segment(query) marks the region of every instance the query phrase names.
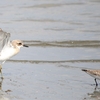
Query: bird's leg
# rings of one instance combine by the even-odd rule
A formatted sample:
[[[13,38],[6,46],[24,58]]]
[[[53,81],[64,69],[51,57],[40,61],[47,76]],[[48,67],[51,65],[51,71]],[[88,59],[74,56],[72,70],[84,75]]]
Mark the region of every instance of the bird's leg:
[[[1,78],[0,83],[0,90],[2,90],[2,88],[3,78]]]
[[[0,67],[1,79],[3,79],[2,70],[2,65],[0,65]]]
[[[94,79],[95,81],[97,87],[98,85],[98,84],[96,80],[96,78]]]

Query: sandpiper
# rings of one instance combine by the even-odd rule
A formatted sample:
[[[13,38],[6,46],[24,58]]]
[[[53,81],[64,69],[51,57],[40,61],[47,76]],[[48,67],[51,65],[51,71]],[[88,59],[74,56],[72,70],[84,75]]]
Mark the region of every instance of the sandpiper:
[[[2,78],[2,73],[1,68],[2,70],[2,64],[7,60],[18,53],[19,52],[21,47],[29,47],[27,45],[23,44],[24,43],[20,40],[14,40],[10,41],[9,39],[10,37],[10,33],[4,32],[1,28],[0,30],[0,63],[1,61],[0,68],[1,76]]]
[[[96,85],[97,87],[98,85],[97,80],[96,79],[100,80],[100,70],[98,68],[97,70],[93,69],[82,69],[82,71],[83,71],[90,75],[90,76],[94,77],[94,78]]]

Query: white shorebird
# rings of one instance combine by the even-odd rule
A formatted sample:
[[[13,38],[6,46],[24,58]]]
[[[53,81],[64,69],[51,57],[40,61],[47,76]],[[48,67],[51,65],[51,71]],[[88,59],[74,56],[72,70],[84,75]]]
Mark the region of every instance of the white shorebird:
[[[90,75],[90,76],[94,77],[94,78],[96,85],[97,87],[98,85],[98,84],[96,80],[96,79],[100,80],[100,70],[98,68],[97,70],[91,69],[82,69],[82,71],[83,71]]]
[[[20,40],[15,40],[11,41],[9,40],[10,36],[10,33],[4,32],[1,28],[0,31],[0,63],[1,61],[0,68],[1,76],[3,79],[2,74],[2,70],[1,72],[2,68],[2,64],[7,60],[18,53],[19,52],[21,47],[29,47],[27,45],[23,44],[24,43]]]

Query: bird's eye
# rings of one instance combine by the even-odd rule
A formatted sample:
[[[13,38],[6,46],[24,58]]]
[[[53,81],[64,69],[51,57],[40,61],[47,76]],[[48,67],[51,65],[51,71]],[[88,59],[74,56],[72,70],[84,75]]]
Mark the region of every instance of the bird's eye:
[[[22,43],[18,43],[18,45],[22,45]]]

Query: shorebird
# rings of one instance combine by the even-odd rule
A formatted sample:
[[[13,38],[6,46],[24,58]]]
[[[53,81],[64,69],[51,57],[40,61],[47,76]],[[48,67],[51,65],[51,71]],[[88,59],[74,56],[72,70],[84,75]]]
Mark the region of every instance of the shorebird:
[[[91,69],[82,69],[82,71],[86,72],[88,74],[93,77],[94,77],[94,78],[96,85],[97,87],[98,85],[97,80],[96,79],[100,80],[100,70],[98,69],[99,70]]]
[[[19,52],[21,47],[29,47],[27,45],[23,44],[24,43],[20,40],[14,40],[10,41],[9,39],[10,37],[10,33],[4,32],[1,28],[0,30],[0,70],[1,76],[3,79],[2,74],[2,64],[7,60],[15,55]]]

